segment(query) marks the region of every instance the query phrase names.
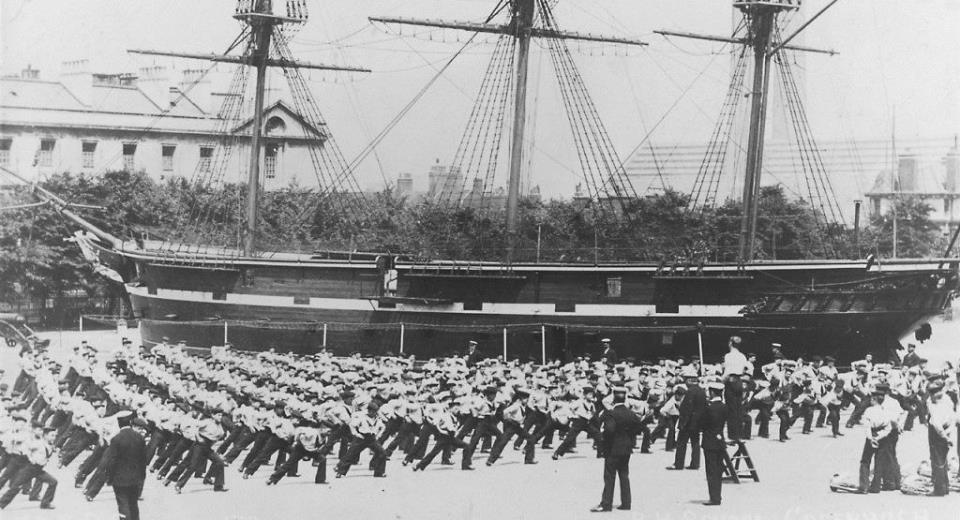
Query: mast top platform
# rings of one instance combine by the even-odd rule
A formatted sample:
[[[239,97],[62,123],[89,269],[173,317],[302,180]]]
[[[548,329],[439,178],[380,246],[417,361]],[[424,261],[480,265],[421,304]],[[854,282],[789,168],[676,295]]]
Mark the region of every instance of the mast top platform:
[[[279,25],[291,23],[301,24],[307,21],[308,13],[303,0],[286,0],[284,10],[274,5],[280,3],[273,0],[238,0],[233,18],[250,25]]]
[[[797,10],[800,6],[802,0],[734,0],[733,6],[745,12],[761,9],[782,11],[791,10]]]
[[[306,23],[306,18],[298,18],[262,13],[251,12],[249,13],[240,13],[233,15],[234,19],[242,21],[249,24],[260,22],[261,23],[281,24],[288,23]]]

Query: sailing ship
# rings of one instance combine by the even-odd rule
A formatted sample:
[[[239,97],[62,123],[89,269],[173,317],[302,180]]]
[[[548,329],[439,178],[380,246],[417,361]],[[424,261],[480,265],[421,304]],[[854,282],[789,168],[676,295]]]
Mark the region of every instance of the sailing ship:
[[[261,251],[256,241],[263,152],[264,83],[269,68],[281,66],[289,80],[303,68],[334,68],[298,62],[290,55],[283,28],[305,22],[306,14],[302,1],[286,2],[286,12],[269,0],[240,0],[234,17],[245,25],[243,55],[192,55],[146,51],[140,53],[205,59],[238,64],[255,72],[255,98],[252,123],[247,126],[251,147],[242,248],[173,247],[169,242],[122,240],[106,233],[64,208],[64,213],[89,231],[76,239],[121,275],[145,345],[167,340],[200,346],[230,343],[239,349],[269,349],[309,353],[325,348],[344,353],[440,355],[461,349],[469,339],[479,341],[488,354],[527,360],[568,359],[592,351],[601,337],[611,337],[622,356],[640,359],[696,354],[698,345],[721,346],[730,334],[746,334],[751,347],[765,356],[774,342],[787,354],[829,352],[846,359],[896,348],[901,337],[916,329],[919,339],[929,332],[922,322],[946,310],[958,285],[957,259],[760,261],[754,257],[769,82],[774,63],[785,50],[807,51],[779,33],[778,15],[799,8],[800,0],[735,0],[732,5],[744,16],[740,34],[729,37],[701,37],[742,45],[741,58],[753,57],[750,126],[738,260],[730,262],[628,263],[526,262],[514,255],[521,173],[525,158],[528,62],[531,40],[542,39],[558,64],[569,71],[560,87],[584,117],[571,119],[572,129],[588,135],[577,143],[578,154],[601,154],[583,163],[608,165],[587,182],[591,198],[619,201],[637,197],[565,46],[574,40],[644,46],[642,41],[566,31],[557,27],[549,0],[500,0],[488,19],[480,23],[371,17],[374,22],[461,30],[498,36],[498,77],[510,79],[510,86],[487,94],[499,106],[513,105],[506,204],[507,242],[506,262],[485,262],[456,259],[421,262],[397,254],[320,251],[308,254]],[[707,348],[707,361],[719,356],[722,349]],[[707,194],[714,182],[704,175],[701,186]],[[342,160],[336,175],[350,174]],[[303,83],[294,81],[292,89],[304,93]],[[43,191],[40,196],[57,202],[55,195]]]

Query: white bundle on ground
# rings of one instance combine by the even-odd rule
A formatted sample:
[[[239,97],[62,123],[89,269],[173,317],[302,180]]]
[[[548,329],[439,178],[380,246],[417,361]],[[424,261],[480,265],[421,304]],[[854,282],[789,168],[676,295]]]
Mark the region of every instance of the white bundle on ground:
[[[848,473],[838,473],[833,475],[830,482],[830,487],[831,491],[841,493],[853,493],[858,491],[859,481],[858,476]]]
[[[918,474],[910,474],[902,477],[901,482],[901,492],[908,495],[927,495],[933,491],[933,484],[931,478]]]

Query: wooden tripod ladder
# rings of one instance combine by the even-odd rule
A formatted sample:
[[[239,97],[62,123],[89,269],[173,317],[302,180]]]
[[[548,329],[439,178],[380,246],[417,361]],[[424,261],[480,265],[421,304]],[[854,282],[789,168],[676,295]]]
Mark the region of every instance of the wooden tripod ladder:
[[[752,478],[755,482],[759,482],[759,477],[746,446],[743,441],[738,440],[727,443],[730,445],[736,444],[737,448],[732,457],[725,450],[724,454],[725,464],[724,466],[725,478],[733,481],[733,483],[740,483],[741,479]],[[741,465],[746,466],[741,469]]]

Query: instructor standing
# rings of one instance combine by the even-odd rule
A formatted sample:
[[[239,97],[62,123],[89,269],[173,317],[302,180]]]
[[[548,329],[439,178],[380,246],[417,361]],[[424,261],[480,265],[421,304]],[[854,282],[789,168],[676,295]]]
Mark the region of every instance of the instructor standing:
[[[604,413],[601,446],[601,451],[604,458],[604,486],[600,505],[590,510],[594,512],[608,512],[612,510],[612,505],[615,483],[618,476],[620,480],[621,502],[617,509],[624,510],[631,510],[631,493],[629,477],[629,464],[633,448],[636,443],[636,435],[641,426],[641,419],[625,405],[627,389],[623,386],[613,387],[613,402],[612,409]]]
[[[104,457],[103,465],[107,472],[108,480],[114,490],[121,520],[139,520],[138,500],[145,478],[147,461],[146,452],[146,446],[143,436],[131,427],[134,416],[133,411],[122,411],[114,414],[121,429],[111,440]]]

